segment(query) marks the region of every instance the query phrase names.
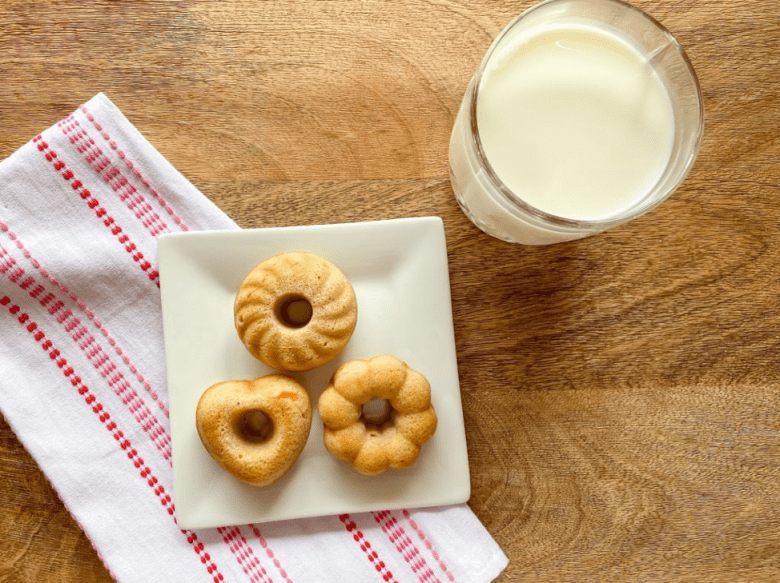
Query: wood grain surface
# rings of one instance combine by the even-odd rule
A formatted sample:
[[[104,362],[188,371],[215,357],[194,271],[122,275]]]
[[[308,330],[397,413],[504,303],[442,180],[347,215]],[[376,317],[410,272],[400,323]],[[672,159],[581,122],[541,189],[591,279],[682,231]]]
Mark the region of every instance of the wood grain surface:
[[[106,93],[170,162],[244,228],[437,215],[445,220],[456,337],[473,488],[470,505],[511,560],[499,581],[722,582],[780,581],[780,176],[780,6],[757,0],[644,0],[635,2],[668,27],[686,49],[698,73],[705,100],[706,134],[697,164],[679,191],[658,209],[628,225],[586,240],[540,248],[513,246],[481,234],[456,207],[448,180],[447,151],[450,129],[467,82],[493,37],[532,2],[483,0],[169,2],[159,1],[0,1],[0,160],[100,90]],[[86,539],[4,421],[0,425],[0,582],[106,582],[111,580]]]

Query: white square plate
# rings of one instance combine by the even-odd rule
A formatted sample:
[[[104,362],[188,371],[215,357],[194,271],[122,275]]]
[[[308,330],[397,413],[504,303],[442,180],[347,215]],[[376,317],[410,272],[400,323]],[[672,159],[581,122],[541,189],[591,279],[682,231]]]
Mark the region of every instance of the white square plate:
[[[454,339],[446,248],[442,221],[438,216],[362,223],[246,230],[178,233],[161,236],[158,244],[172,439],[174,497],[179,527],[191,529],[354,512],[451,504],[469,500],[470,480]],[[252,379],[275,371],[252,357],[239,340],[233,324],[233,299],[242,280],[253,266],[276,253],[297,250],[319,254],[338,266],[352,282],[358,301],[358,324],[345,350],[330,362],[312,371],[291,374],[309,391],[313,409],[312,432],[301,456],[286,475],[268,488],[254,488],[235,479],[214,462],[201,443],[195,427],[195,410],[201,394],[212,384],[229,379]],[[337,366],[347,361],[387,353],[399,357],[428,378],[439,422],[436,434],[426,443],[416,464],[403,471],[389,470],[373,478],[360,475],[347,464],[332,457],[323,446],[323,427],[315,406]]]

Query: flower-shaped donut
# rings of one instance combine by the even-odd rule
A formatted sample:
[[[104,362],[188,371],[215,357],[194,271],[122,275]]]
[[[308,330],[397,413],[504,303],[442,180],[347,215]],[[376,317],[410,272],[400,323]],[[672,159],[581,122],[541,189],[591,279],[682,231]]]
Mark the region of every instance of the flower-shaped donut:
[[[234,306],[234,322],[240,340],[254,357],[271,367],[287,371],[299,371],[310,370],[327,362],[341,352],[351,338],[357,322],[357,300],[352,286],[347,278],[336,266],[320,256],[305,252],[287,252],[272,256],[253,268],[244,279],[235,297]]]
[[[318,410],[324,424],[324,445],[334,457],[351,463],[354,469],[363,475],[376,475],[390,468],[403,469],[412,465],[418,458],[422,444],[431,438],[437,428],[437,417],[431,402],[430,385],[425,377],[394,356],[381,354],[370,359],[349,361],[338,368],[318,402]],[[386,400],[390,406],[389,417],[379,422],[367,420],[362,407],[374,398]]]

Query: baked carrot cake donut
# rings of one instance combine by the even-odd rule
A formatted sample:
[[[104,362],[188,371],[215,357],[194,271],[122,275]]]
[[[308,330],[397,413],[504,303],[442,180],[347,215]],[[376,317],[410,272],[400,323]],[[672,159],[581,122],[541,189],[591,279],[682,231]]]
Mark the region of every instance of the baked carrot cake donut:
[[[437,427],[437,417],[431,402],[430,385],[425,377],[394,356],[382,355],[364,360],[354,360],[339,366],[318,402],[318,412],[324,424],[324,445],[334,457],[349,462],[356,471],[366,475],[376,475],[390,468],[401,470],[410,466],[418,459],[422,445],[432,437]],[[380,411],[369,411],[369,406],[380,403]]]
[[[196,427],[202,443],[212,458],[237,479],[255,486],[269,486],[287,472],[300,455],[307,441],[311,426],[311,404],[308,394],[300,384],[286,375],[274,374],[252,380],[234,380],[217,383],[208,388],[200,398],[196,412]]]
[[[288,252],[273,256],[254,267],[244,279],[236,295],[234,305],[234,323],[240,339],[252,356],[274,368],[289,371],[310,370],[327,362],[341,352],[351,337],[357,323],[357,303],[354,291],[346,276],[334,265],[320,256],[305,252]]]

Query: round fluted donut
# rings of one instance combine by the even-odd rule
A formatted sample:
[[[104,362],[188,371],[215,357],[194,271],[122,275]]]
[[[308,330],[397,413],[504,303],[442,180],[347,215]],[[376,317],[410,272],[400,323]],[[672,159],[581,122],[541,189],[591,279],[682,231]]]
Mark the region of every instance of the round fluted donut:
[[[437,427],[437,417],[431,402],[430,385],[425,377],[394,356],[380,355],[370,359],[350,361],[338,368],[318,402],[318,412],[324,424],[324,444],[333,457],[349,462],[356,471],[366,475],[375,475],[390,468],[403,469],[412,465],[418,458],[422,445],[432,437]],[[387,400],[391,408],[389,419],[380,425],[367,422],[362,415],[362,406],[374,397]]]
[[[305,446],[311,427],[311,404],[308,394],[300,384],[286,376],[277,374],[264,376],[254,380],[234,380],[217,383],[208,388],[200,398],[196,412],[196,427],[203,445],[215,461],[236,478],[254,486],[268,486],[285,474],[297,459]],[[258,412],[264,414],[271,423],[253,427],[252,416]]]
[[[235,327],[242,342],[252,355],[271,367],[288,371],[310,370],[327,362],[341,352],[351,337],[357,322],[357,303],[354,291],[346,276],[334,265],[318,255],[305,252],[288,252],[273,256],[253,268],[245,278],[236,295],[234,306]],[[306,302],[310,307],[310,318],[306,321],[307,314],[299,315],[300,321],[286,320],[282,313],[284,306],[296,301],[305,307]]]

